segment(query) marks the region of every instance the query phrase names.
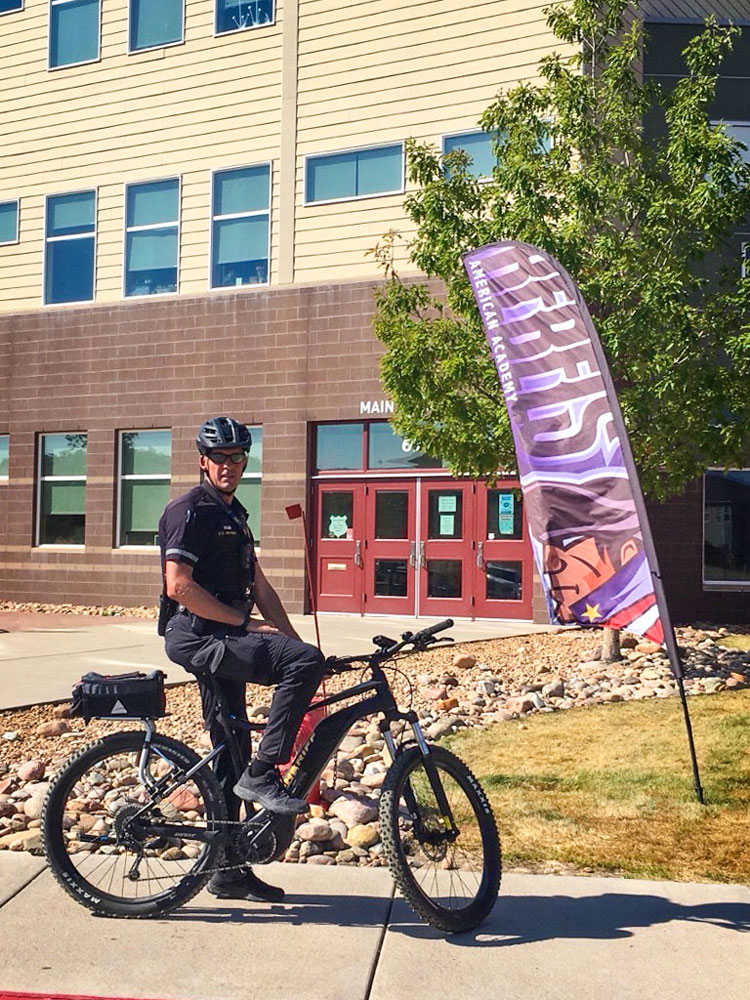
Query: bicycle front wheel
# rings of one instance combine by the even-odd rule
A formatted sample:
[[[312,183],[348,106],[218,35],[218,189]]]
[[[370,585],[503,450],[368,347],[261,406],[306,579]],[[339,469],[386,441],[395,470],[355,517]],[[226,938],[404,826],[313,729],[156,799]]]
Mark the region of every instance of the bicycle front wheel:
[[[394,762],[383,785],[379,808],[380,835],[393,877],[410,906],[431,925],[451,933],[470,930],[482,922],[490,912],[498,896],[501,876],[501,850],[495,821],[487,798],[477,779],[460,759],[443,747],[430,746],[429,766],[418,747],[411,747]]]
[[[184,744],[157,734],[144,755],[145,733],[134,731],[111,734],[81,749],[52,779],[42,815],[42,833],[47,860],[57,881],[78,902],[99,914],[117,917],[147,917],[163,914],[186,902],[204,886],[220,850],[218,839],[227,808],[212,769],[203,767],[187,780],[185,776],[201,759]],[[171,827],[169,837],[151,827],[166,823]],[[200,840],[202,832],[215,834]]]

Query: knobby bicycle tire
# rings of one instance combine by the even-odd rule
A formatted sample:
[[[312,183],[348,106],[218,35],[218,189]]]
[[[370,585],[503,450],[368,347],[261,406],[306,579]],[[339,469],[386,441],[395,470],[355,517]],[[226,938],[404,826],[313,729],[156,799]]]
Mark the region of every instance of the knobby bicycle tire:
[[[396,759],[383,785],[379,807],[380,835],[391,872],[397,885],[412,909],[431,925],[450,933],[468,931],[479,925],[489,914],[497,899],[501,878],[501,848],[495,820],[487,798],[477,779],[460,759],[443,747],[430,746],[430,756],[446,794],[458,832],[453,840],[444,836],[445,827],[424,767],[424,757],[417,746],[412,746]],[[407,810],[404,795],[407,785],[414,795],[419,821]]]
[[[162,915],[185,903],[204,887],[221,849],[216,837],[200,845],[200,853],[187,871],[171,859],[166,863],[153,848],[147,860],[164,873],[146,881],[175,883],[166,888],[157,884],[157,892],[138,898],[138,883],[127,879],[128,845],[116,828],[118,811],[137,808],[146,792],[137,782],[137,763],[145,738],[144,732],[132,731],[108,735],[84,747],[62,766],[51,782],[42,813],[42,831],[44,848],[51,871],[61,887],[80,904],[101,915],[136,918]],[[176,793],[170,794],[171,814],[164,816],[172,822],[182,815],[175,805],[174,794],[189,792],[192,808],[200,810],[199,819],[208,827],[226,820],[226,805],[214,773],[207,765],[199,769],[188,782],[182,781]],[[158,734],[152,741],[154,766],[186,772],[201,761],[196,753],[180,742]],[[109,772],[119,772],[119,797],[107,804],[105,795],[98,803],[75,798],[87,786],[103,785]],[[70,828],[82,818],[76,807],[83,807],[104,832],[100,837],[81,835],[86,841],[81,845],[70,843]],[[93,873],[100,872],[106,877],[108,863],[112,871],[107,889],[91,881]],[[122,858],[121,894],[114,893],[118,858]],[[87,775],[98,776],[96,783],[86,780]]]

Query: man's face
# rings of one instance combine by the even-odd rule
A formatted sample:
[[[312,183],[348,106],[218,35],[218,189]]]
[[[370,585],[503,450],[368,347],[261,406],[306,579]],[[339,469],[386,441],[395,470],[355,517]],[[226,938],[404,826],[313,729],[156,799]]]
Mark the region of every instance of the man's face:
[[[582,599],[613,576],[616,571],[607,552],[600,552],[593,538],[587,536],[564,549],[548,544],[544,546],[544,567],[549,578],[551,595],[556,604],[556,612],[561,619],[567,621],[574,620],[570,605]]]
[[[200,457],[200,465],[210,482],[222,493],[231,494],[236,490],[247,463],[247,457],[245,452],[241,447],[233,446],[218,449]],[[243,461],[235,463],[231,456],[241,456]]]

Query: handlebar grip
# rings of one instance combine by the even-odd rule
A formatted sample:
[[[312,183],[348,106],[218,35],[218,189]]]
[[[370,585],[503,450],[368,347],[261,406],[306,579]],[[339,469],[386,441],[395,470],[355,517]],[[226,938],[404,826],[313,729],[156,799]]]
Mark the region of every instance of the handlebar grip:
[[[423,637],[427,637],[443,631],[454,626],[454,621],[451,619],[446,619],[431,626],[421,631],[419,635]]]

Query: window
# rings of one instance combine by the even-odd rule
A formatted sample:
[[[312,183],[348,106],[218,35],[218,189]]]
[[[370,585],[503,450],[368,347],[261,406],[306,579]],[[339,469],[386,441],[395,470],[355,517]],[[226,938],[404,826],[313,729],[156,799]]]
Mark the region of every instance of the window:
[[[219,171],[213,176],[212,214],[212,287],[225,287],[268,282],[269,238],[270,165]]]
[[[217,34],[272,24],[274,20],[274,5],[273,0],[216,0],[216,19],[215,30]]]
[[[317,470],[336,470],[359,469],[363,468],[363,443],[364,425],[360,423],[346,423],[342,424],[321,424],[316,427],[316,459],[315,466]]]
[[[14,201],[0,202],[0,245],[14,243],[18,241],[18,227],[19,205],[18,200]]]
[[[0,435],[0,482],[7,482],[9,474],[9,435]]]
[[[46,239],[44,297],[45,304],[91,301],[94,295],[95,224],[96,198],[94,190],[47,198],[46,210]]]
[[[51,0],[50,11],[49,46],[49,66],[53,68],[93,61],[99,59],[100,5],[100,0]]]
[[[390,424],[384,421],[321,424],[315,425],[315,453],[314,468],[316,472],[325,472],[368,469],[373,470],[423,468],[443,468],[442,462],[417,449],[395,432]]]
[[[39,452],[37,545],[84,545],[86,464],[87,435],[82,433],[41,434]]]
[[[731,139],[741,142],[746,148],[741,151],[742,158],[746,163],[750,163],[750,122],[739,122],[741,121],[729,122],[722,121],[718,122],[712,122],[713,125],[721,125],[726,133]]]
[[[310,157],[306,160],[306,203],[310,203],[402,192],[404,171],[402,142],[392,145]]]
[[[368,454],[368,468],[373,469],[398,468],[442,468],[442,462],[432,458],[411,445],[408,441],[396,434],[389,423],[372,423],[369,427]]]
[[[520,540],[523,536],[522,503],[522,495],[519,489],[506,487],[502,489],[487,488],[487,539],[492,540],[497,539]]]
[[[0,0],[0,14],[13,12],[21,10],[23,7],[23,0]]]
[[[750,585],[750,468],[745,470],[709,471],[704,476],[704,583],[729,583]]]
[[[263,428],[259,426],[249,426],[252,442],[247,464],[235,496],[248,511],[248,523],[256,543],[260,545],[261,533],[261,482],[263,439]]]
[[[135,184],[127,187],[126,204],[125,296],[136,296],[168,293],[177,291],[179,192],[179,179]]]
[[[167,430],[152,430],[148,431],[126,431],[120,433],[117,546],[157,546],[158,522],[169,499],[171,472],[171,432]]]
[[[183,38],[183,0],[130,0],[129,37],[129,52],[180,42]]]
[[[475,178],[490,177],[494,168],[498,162],[498,158],[492,147],[495,136],[482,131],[474,131],[454,135],[444,136],[443,141],[443,154],[447,155],[457,149],[463,150],[472,158],[466,172]]]
[[[481,131],[471,131],[443,137],[443,154],[447,155],[457,149],[465,151],[471,158],[467,171],[468,175],[480,179],[486,179],[491,177],[494,168],[500,160],[493,150],[493,144],[498,136]],[[546,132],[537,145],[536,153],[548,153],[551,148],[551,136]],[[450,175],[450,170],[446,166],[446,173]]]

